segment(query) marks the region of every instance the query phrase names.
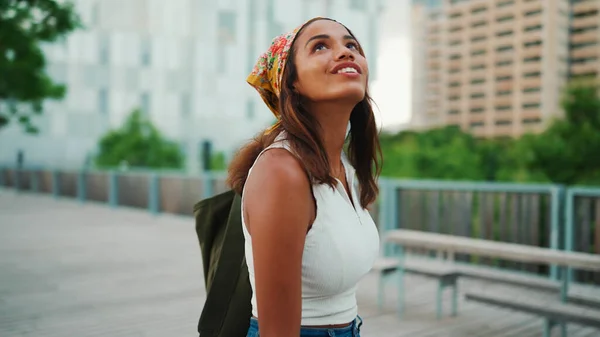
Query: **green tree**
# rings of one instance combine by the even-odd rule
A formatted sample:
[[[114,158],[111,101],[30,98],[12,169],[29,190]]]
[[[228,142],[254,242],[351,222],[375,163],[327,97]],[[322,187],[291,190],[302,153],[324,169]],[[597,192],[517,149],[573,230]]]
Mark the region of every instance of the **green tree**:
[[[26,132],[35,134],[38,130],[31,120],[32,116],[41,114],[43,109],[43,100],[48,99],[60,99],[64,97],[65,87],[54,82],[45,72],[46,60],[40,47],[41,43],[50,43],[62,38],[80,26],[80,21],[71,4],[55,0],[1,0],[0,5],[0,103],[0,129],[14,121],[18,122]]]
[[[124,162],[131,167],[158,168],[179,169],[183,167],[184,163],[184,155],[177,144],[163,137],[155,126],[150,121],[143,117],[141,111],[135,110],[130,115],[122,127],[116,130],[111,130],[99,140],[99,152],[95,159],[95,165],[106,168],[119,166]]]
[[[571,184],[595,184],[600,183],[600,97],[598,93],[600,88],[597,82],[588,80],[578,80],[567,86],[562,103],[565,114],[565,119],[556,120],[539,136],[532,138],[531,145],[533,155],[529,164],[530,168],[542,171],[548,179],[556,183]]]

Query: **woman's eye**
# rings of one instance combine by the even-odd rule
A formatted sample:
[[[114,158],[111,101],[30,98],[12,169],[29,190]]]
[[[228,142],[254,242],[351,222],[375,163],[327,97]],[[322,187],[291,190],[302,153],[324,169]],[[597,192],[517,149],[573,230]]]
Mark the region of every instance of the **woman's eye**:
[[[358,49],[358,45],[355,43],[348,43],[346,46],[347,48],[352,49]]]
[[[326,47],[323,43],[319,43],[314,46],[314,51],[318,51],[326,48]]]

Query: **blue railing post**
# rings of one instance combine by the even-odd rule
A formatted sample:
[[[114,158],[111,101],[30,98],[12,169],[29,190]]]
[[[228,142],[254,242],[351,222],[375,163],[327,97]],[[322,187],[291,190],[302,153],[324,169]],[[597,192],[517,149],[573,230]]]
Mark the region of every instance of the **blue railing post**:
[[[557,186],[551,190],[551,216],[550,223],[551,227],[550,238],[550,248],[554,250],[560,250],[561,246],[560,237],[565,233],[561,233],[560,222],[563,215],[563,211],[565,195],[565,188],[561,186]],[[560,272],[558,266],[554,264],[550,266],[550,276],[552,280],[559,280],[560,276]]]
[[[31,191],[35,193],[38,193],[39,191],[39,171],[36,169],[31,169],[30,172],[30,179]]]
[[[382,231],[382,237],[384,237],[389,230],[395,229],[396,225],[398,222],[397,199],[396,186],[386,179],[380,179],[381,198],[379,214],[380,220],[380,224]],[[393,256],[395,248],[393,244],[389,243],[384,243],[384,250],[383,252],[385,256]]]
[[[2,166],[0,166],[0,187],[6,187],[5,174],[6,169]]]
[[[212,175],[209,171],[205,171],[202,176],[203,184],[203,194],[204,198],[209,198],[213,196],[213,179]]]
[[[112,207],[117,207],[118,205],[118,177],[115,171],[110,171],[108,176],[109,180],[109,205]]]
[[[21,190],[21,170],[19,167],[15,167],[15,177],[14,181],[15,187],[15,191],[18,192]]]
[[[155,215],[159,213],[159,205],[160,201],[159,194],[159,178],[157,174],[153,173],[148,176],[149,181],[148,182],[149,186],[148,191],[149,195],[148,196],[148,209],[151,213]]]
[[[87,176],[85,170],[81,170],[83,171],[78,172],[77,181],[77,196],[78,200],[82,203],[86,201],[87,197],[87,193],[86,178]]]
[[[564,246],[564,250],[569,252],[573,251],[574,235],[573,230],[574,232],[574,202],[575,194],[573,189],[567,189],[565,198],[564,231],[564,240],[563,244]],[[573,278],[573,270],[570,268],[565,268],[562,276],[567,278],[568,282],[572,282]]]
[[[55,198],[59,197],[60,193],[60,178],[59,173],[57,170],[53,170],[52,173],[52,193]]]

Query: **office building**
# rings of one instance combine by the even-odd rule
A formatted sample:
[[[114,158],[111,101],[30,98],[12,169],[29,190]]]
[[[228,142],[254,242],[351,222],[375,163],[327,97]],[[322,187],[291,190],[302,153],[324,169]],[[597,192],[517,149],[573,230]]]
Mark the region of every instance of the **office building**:
[[[203,141],[210,140],[215,151],[223,151],[229,156],[241,145],[274,119],[257,94],[245,81],[260,53],[266,49],[273,38],[313,16],[329,16],[347,24],[360,39],[371,61],[376,59],[378,28],[378,17],[384,1],[350,0],[218,0],[74,0],[75,6],[86,27],[73,33],[64,41],[45,46],[49,74],[58,82],[68,85],[68,93],[63,101],[46,101],[44,115],[34,120],[42,132],[36,136],[27,136],[15,125],[0,131],[0,163],[14,162],[18,150],[24,150],[26,163],[41,165],[79,167],[96,153],[98,138],[112,128],[119,127],[132,110],[140,108],[166,136],[178,142],[187,154],[189,170],[197,173],[200,147]],[[373,74],[376,65],[372,62]]]

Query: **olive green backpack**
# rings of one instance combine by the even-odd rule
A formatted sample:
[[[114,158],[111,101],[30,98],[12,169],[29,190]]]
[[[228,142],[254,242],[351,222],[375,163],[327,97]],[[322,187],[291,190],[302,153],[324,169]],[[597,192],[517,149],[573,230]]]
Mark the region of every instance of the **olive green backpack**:
[[[244,252],[244,240],[241,221],[241,197],[231,190],[203,200],[194,205],[195,227],[201,250],[206,291],[206,299],[198,324],[199,337],[245,337],[249,328],[251,313],[251,298],[252,294]]]

